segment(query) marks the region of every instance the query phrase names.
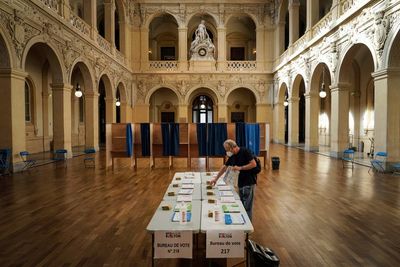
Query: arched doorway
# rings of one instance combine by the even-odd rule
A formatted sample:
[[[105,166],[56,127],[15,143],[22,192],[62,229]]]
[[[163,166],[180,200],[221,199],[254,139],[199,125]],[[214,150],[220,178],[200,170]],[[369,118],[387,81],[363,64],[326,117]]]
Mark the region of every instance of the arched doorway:
[[[240,14],[231,17],[226,24],[227,31],[226,36],[226,43],[227,49],[226,60],[236,61],[239,60],[244,60],[248,61],[252,60],[256,60],[256,26],[252,18],[245,14]]]
[[[153,60],[158,61],[162,60],[169,61],[177,60],[178,58],[179,39],[178,32],[178,25],[175,18],[169,14],[162,14],[152,20],[149,26],[149,60]]]
[[[213,108],[214,104],[211,98],[205,94],[200,94],[193,100],[192,105],[192,121],[195,123],[212,123],[214,114],[213,116],[214,111]]]
[[[163,87],[158,89],[151,95],[150,100],[150,122],[176,122],[178,118],[177,109],[178,111],[178,97],[174,91],[168,88]]]
[[[247,88],[237,88],[230,93],[227,98],[228,112],[228,121],[233,122],[256,122],[256,99],[253,92]]]

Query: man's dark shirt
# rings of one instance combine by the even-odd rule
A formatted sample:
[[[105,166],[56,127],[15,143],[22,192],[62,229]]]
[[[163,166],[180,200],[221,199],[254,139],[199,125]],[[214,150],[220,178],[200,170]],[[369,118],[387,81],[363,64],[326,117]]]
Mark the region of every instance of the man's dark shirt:
[[[243,166],[249,164],[252,159],[253,161],[253,156],[251,152],[251,151],[244,147],[240,147],[240,149],[238,153],[233,155],[229,158],[225,164],[227,166]],[[239,174],[238,181],[238,186],[241,187],[256,184],[256,175],[252,173],[251,169],[249,170],[241,170]]]

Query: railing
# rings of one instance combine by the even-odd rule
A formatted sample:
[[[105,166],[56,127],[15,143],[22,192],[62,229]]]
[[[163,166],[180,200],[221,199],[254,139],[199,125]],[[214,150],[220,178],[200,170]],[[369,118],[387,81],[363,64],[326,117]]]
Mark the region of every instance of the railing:
[[[125,64],[125,58],[124,54],[119,51],[120,50],[115,49],[115,55],[118,62]]]
[[[46,6],[59,14],[60,14],[60,5],[59,0],[38,0],[41,2]]]
[[[332,22],[332,13],[331,11],[323,17],[318,23],[313,26],[312,31],[312,38],[318,36],[324,32],[331,26]]]
[[[150,61],[149,69],[154,70],[161,70],[174,71],[178,69],[178,62],[176,61]]]
[[[70,17],[70,22],[72,25],[72,26],[85,35],[90,36],[90,32],[91,26],[87,24],[84,20],[74,14],[71,14]]]
[[[97,42],[100,47],[104,50],[110,53],[110,54],[112,53],[111,44],[105,39],[100,35],[98,35],[97,38]]]
[[[307,41],[308,37],[305,33],[303,36],[302,36],[292,44],[292,49],[291,47],[292,53],[294,53],[300,49],[302,49],[302,50],[306,47],[308,40]]]
[[[248,70],[246,71],[252,70],[256,70],[256,61],[227,61],[227,69],[230,71],[239,71]]]

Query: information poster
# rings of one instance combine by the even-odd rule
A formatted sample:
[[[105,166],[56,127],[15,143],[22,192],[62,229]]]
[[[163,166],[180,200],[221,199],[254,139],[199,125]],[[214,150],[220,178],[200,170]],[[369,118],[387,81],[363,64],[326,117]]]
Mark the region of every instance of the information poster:
[[[192,237],[192,231],[156,231],[154,234],[154,258],[192,258],[192,250],[193,246]]]
[[[215,231],[207,231],[206,238],[207,245],[206,246],[206,258],[244,258],[244,251],[245,235],[243,231],[223,231],[217,230]]]

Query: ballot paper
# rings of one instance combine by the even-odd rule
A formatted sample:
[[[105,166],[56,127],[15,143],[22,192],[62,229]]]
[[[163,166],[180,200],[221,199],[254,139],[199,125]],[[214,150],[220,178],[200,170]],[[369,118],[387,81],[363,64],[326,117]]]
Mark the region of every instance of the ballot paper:
[[[178,191],[178,195],[192,195],[193,193],[193,189],[181,189]]]
[[[223,179],[219,179],[216,184],[217,185],[226,185],[225,181]]]
[[[237,204],[223,204],[222,207],[223,212],[226,213],[239,213],[240,211],[239,205]]]
[[[219,195],[222,197],[234,196],[233,192],[231,191],[219,191]]]
[[[194,189],[194,184],[192,183],[183,183],[182,185],[182,189]]]
[[[228,185],[220,185],[217,187],[219,191],[229,191],[233,189]]]
[[[178,195],[177,200],[177,202],[192,202],[192,195]]]
[[[241,225],[245,224],[245,221],[243,215],[240,213],[229,213],[229,214],[231,218],[231,224],[237,224]]]
[[[236,202],[234,197],[232,196],[221,196],[221,203],[234,203]],[[179,196],[178,197],[179,199]]]
[[[175,222],[180,222],[181,214],[180,212],[174,212],[172,217],[172,221]],[[190,222],[191,220],[191,212],[187,212],[186,214],[187,216],[187,220],[185,221]]]

